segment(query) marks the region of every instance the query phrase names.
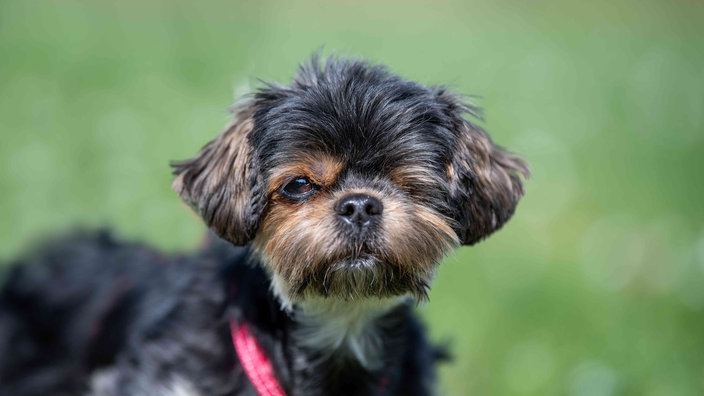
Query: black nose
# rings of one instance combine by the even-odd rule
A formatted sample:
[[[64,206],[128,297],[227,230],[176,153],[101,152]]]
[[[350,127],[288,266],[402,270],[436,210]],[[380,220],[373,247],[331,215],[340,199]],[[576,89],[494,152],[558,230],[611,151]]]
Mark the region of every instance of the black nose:
[[[379,199],[363,194],[351,194],[343,197],[336,203],[334,209],[340,218],[349,224],[360,226],[366,226],[381,215],[383,211],[383,207],[382,203]]]

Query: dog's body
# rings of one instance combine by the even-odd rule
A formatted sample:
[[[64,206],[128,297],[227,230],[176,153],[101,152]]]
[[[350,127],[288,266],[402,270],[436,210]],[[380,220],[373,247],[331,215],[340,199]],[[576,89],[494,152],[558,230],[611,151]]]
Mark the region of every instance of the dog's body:
[[[494,145],[485,133],[462,117],[473,109],[443,89],[422,87],[363,62],[329,59],[323,66],[315,59],[301,70],[291,86],[267,85],[235,109],[235,121],[193,159],[175,164],[174,189],[200,214],[214,233],[199,253],[168,258],[142,246],[119,243],[103,234],[59,241],[13,266],[0,296],[0,394],[25,395],[82,394],[94,396],[143,395],[369,395],[432,395],[435,362],[442,354],[428,343],[411,307],[424,298],[440,259],[459,244],[474,244],[508,221],[523,191],[519,174],[528,174],[523,161]]]
[[[257,395],[236,358],[227,318],[235,317],[250,326],[273,365],[282,388],[290,395],[375,394],[429,395],[433,379],[433,362],[436,358],[409,306],[404,303],[375,320],[374,328],[383,347],[375,357],[384,359],[384,366],[368,372],[353,360],[321,355],[321,351],[301,346],[296,337],[305,327],[306,323],[283,311],[270,290],[269,282],[261,267],[245,264],[247,249],[232,246],[213,237],[199,253],[169,258],[143,246],[118,242],[106,234],[76,236],[54,242],[41,253],[17,263],[2,294],[1,328],[0,395],[170,395]]]

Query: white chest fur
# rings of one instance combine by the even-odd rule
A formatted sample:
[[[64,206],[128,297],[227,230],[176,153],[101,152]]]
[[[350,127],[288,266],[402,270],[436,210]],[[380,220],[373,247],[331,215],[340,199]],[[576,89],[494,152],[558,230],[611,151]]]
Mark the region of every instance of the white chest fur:
[[[345,354],[355,359],[364,367],[371,370],[380,368],[382,364],[382,342],[378,329],[373,322],[377,319],[404,301],[407,297],[395,297],[382,299],[372,298],[350,301],[343,301],[332,298],[323,298],[309,299],[305,303],[297,305],[293,310],[294,317],[299,326],[294,335],[296,342],[306,349],[316,351],[324,357],[329,357],[334,354]]]

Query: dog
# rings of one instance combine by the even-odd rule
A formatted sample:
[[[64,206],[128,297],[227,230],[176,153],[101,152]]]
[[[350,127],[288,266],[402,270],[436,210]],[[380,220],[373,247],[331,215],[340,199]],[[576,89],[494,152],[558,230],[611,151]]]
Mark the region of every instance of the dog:
[[[394,75],[384,67],[358,59],[315,56],[301,66],[290,85],[266,83],[232,109],[233,121],[192,159],[173,163],[173,189],[207,223],[210,233],[201,251],[168,256],[141,244],[120,241],[106,231],[82,232],[56,240],[9,264],[0,295],[0,395],[178,396],[185,395],[430,395],[435,393],[435,366],[446,354],[430,343],[413,307],[427,299],[429,287],[441,260],[458,246],[475,244],[506,224],[524,193],[523,181],[530,175],[524,160],[500,147],[466,116],[479,117],[479,110],[443,87],[427,87]]]

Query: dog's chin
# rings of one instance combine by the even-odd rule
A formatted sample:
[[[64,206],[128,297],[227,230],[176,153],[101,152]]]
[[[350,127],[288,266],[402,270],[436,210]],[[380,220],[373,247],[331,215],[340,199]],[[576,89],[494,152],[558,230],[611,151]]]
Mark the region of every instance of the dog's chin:
[[[427,300],[427,294],[432,274],[419,271],[403,270],[396,266],[386,263],[374,255],[365,253],[352,256],[331,262],[321,266],[324,270],[312,272],[298,282],[293,282],[278,274],[273,274],[272,285],[274,291],[279,297],[285,307],[290,307],[311,300],[330,299],[330,300],[347,301],[379,300],[405,296],[410,296],[419,301]]]

